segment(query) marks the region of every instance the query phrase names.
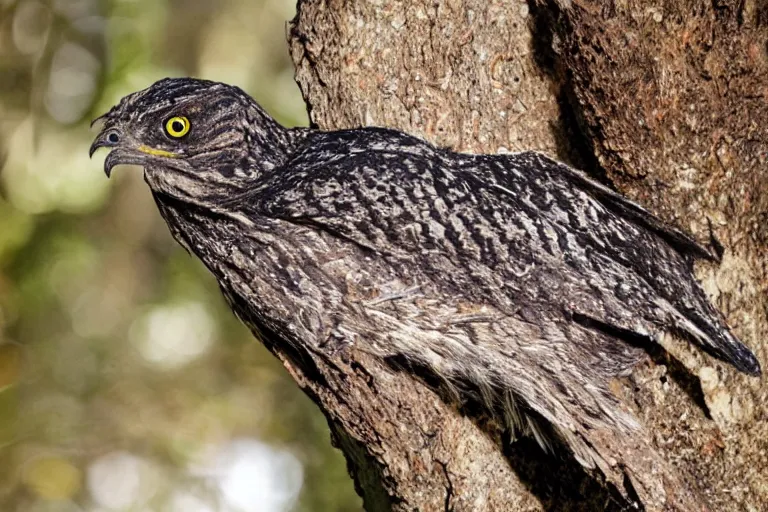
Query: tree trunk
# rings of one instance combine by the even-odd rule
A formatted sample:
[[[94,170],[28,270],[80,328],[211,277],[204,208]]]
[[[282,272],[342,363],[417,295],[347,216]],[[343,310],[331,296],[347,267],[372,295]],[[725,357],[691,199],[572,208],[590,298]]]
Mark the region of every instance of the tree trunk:
[[[394,127],[456,150],[485,153],[537,149],[592,173],[669,221],[724,250],[721,264],[699,265],[696,273],[737,334],[765,363],[768,352],[768,67],[768,5],[765,1],[631,0],[604,2],[585,0],[415,0],[386,1],[300,0],[288,35],[297,78],[315,127],[334,129],[373,125]],[[532,442],[504,439],[504,434],[446,404],[425,384],[354,349],[338,359],[304,361],[299,368],[288,355],[277,353],[327,416],[336,444],[343,450],[367,511],[462,511],[595,510],[620,509],[617,493],[565,460],[544,456]],[[683,485],[699,495],[691,501],[698,509],[707,502],[713,510],[765,510],[768,503],[768,389],[765,380],[747,377],[670,337],[664,341],[667,353],[654,353],[627,381],[617,383],[616,391],[647,427],[657,452]],[[649,510],[678,509],[664,497],[678,492],[669,488],[643,505]]]

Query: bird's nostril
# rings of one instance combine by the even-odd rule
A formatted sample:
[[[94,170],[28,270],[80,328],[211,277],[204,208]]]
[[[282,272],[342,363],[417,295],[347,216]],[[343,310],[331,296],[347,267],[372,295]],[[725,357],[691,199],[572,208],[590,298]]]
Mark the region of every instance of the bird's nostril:
[[[107,139],[109,143],[116,144],[119,140],[119,136],[118,134],[113,132],[108,135]]]

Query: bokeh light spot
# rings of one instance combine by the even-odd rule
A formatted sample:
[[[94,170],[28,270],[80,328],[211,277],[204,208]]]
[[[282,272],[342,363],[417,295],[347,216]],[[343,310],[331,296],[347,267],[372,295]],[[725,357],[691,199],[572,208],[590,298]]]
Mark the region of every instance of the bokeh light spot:
[[[244,512],[281,512],[290,510],[298,498],[303,482],[303,467],[297,458],[288,451],[275,448],[254,439],[237,439],[220,447],[215,453],[211,467],[203,470],[218,484],[224,502],[234,509]]]
[[[90,161],[86,150],[75,150],[89,145],[89,131],[65,131],[61,129],[46,129],[42,131],[35,127],[33,120],[29,118],[18,126],[10,139],[10,150],[0,176],[12,205],[23,212],[35,214],[47,212],[58,208],[65,211],[82,212],[94,209],[102,204],[108,191],[109,182],[100,171],[95,171],[96,163]]]
[[[30,490],[36,495],[47,500],[66,500],[71,498],[79,491],[81,484],[81,472],[75,466],[65,459],[57,457],[43,457],[30,462],[24,473],[24,481]]]
[[[35,54],[39,52],[44,48],[48,32],[50,27],[51,17],[49,10],[43,3],[36,1],[29,1],[20,4],[13,19],[12,32],[13,43],[18,51],[23,54]]]
[[[216,327],[212,316],[202,304],[194,302],[184,304],[164,306],[158,306],[139,319],[131,329],[130,338],[146,361],[162,369],[175,369],[187,364],[199,357],[209,350],[213,342]]]
[[[106,454],[92,462],[87,471],[87,485],[93,499],[98,505],[110,510],[121,510],[140,506],[150,500],[157,491],[159,483],[159,472],[148,461],[129,453],[120,451]]]
[[[81,119],[91,104],[96,91],[97,77],[101,64],[87,49],[73,43],[65,43],[55,53],[52,61],[49,82],[45,97],[45,104],[49,114],[57,121],[63,124],[69,124]]]

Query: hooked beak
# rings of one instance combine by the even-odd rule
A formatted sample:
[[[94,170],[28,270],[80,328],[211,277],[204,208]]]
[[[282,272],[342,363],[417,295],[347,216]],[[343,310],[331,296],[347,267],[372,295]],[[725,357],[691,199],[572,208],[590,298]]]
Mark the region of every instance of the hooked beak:
[[[100,134],[94,141],[90,147],[89,152],[89,156],[91,159],[96,150],[102,147],[108,147],[107,143]]]
[[[92,157],[95,152],[100,148],[105,147],[113,149],[104,161],[104,172],[108,178],[111,176],[112,168],[118,164],[119,153],[116,149],[121,139],[119,131],[113,127],[109,127],[105,122],[89,149],[89,157]],[[93,120],[90,127],[104,119],[106,114]]]
[[[90,124],[90,128],[92,131],[95,125],[100,124],[97,136],[91,146],[89,152],[90,159],[98,148],[103,147],[109,147],[108,138],[109,136],[105,120],[108,114],[104,114],[94,119]]]
[[[118,127],[112,126],[107,122],[101,129],[90,147],[89,152],[90,158],[100,148],[105,147],[111,149],[104,162],[104,171],[107,177],[111,177],[112,169],[116,166],[122,164],[130,164],[143,165],[144,161],[136,152],[131,150],[130,144],[126,145],[127,142]],[[91,125],[92,126],[106,116],[101,116],[93,121]]]

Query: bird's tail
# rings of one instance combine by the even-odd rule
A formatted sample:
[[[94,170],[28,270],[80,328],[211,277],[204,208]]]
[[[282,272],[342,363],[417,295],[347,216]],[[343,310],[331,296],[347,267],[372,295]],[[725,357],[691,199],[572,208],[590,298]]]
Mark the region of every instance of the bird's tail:
[[[678,333],[691,340],[707,352],[716,357],[731,364],[740,371],[750,375],[761,375],[761,368],[759,362],[751,350],[732,334],[722,314],[711,305],[704,295],[703,291],[699,289],[700,300],[695,305],[686,303],[674,305],[663,299],[657,299],[657,305],[666,311]]]

